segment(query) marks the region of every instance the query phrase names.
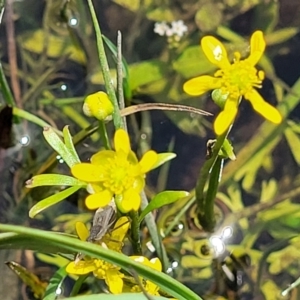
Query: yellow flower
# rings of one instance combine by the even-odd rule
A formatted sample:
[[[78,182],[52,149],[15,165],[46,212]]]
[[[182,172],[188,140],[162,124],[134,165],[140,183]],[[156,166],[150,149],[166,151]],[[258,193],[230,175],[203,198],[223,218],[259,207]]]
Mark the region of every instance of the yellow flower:
[[[139,162],[137,157],[130,147],[129,135],[122,129],[116,131],[114,138],[115,151],[109,150],[104,150],[100,151],[91,157],[91,163],[81,163],[74,165],[71,169],[73,176],[90,184],[92,189],[92,194],[86,198],[86,206],[90,209],[95,209],[105,206],[114,198],[119,210],[125,213],[131,210],[138,210],[140,206],[141,200],[140,193],[145,185],[145,174],[153,168],[158,159],[157,153],[151,150],[145,153]]]
[[[228,60],[226,49],[220,41],[210,35],[201,39],[201,46],[204,53],[210,62],[217,66],[220,69],[212,76],[205,75],[197,77],[187,81],[183,87],[184,91],[190,95],[201,95],[209,90],[220,89],[223,95],[228,96],[223,110],[217,117],[214,123],[215,134],[220,135],[225,132],[232,123],[237,113],[239,102],[241,96],[250,101],[254,109],[265,118],[273,123],[278,124],[282,121],[282,117],[276,108],[266,102],[254,88],[261,88],[264,77],[264,71],[259,71],[254,67],[258,62],[265,51],[265,43],[262,31],[256,31],[251,35],[250,46],[250,54],[248,58],[241,60],[241,55],[238,51],[234,55],[234,60],[232,64]]]
[[[150,260],[148,258],[141,256],[131,256],[130,258],[147,266],[156,270],[160,272],[162,271],[162,265],[159,259],[158,258],[154,258]],[[150,294],[151,295],[160,295],[158,292],[159,288],[157,285],[148,280],[141,280],[141,284],[142,284],[146,292]],[[141,290],[139,286],[138,285],[134,285],[131,290],[131,292],[141,292]]]
[[[112,264],[100,259],[91,258],[85,256],[84,259],[77,262],[74,261],[69,263],[66,268],[67,273],[80,275],[87,274],[93,272],[94,276],[105,281],[111,293],[118,294],[122,292],[123,286],[123,279],[124,275],[120,272],[120,268]],[[129,221],[127,217],[121,217],[116,223],[112,232],[111,235],[106,235],[108,242],[105,243],[108,248],[117,252],[121,252],[123,241],[126,235],[129,228]],[[81,240],[85,240],[89,237],[89,232],[83,223],[77,221],[76,226],[77,234]]]
[[[101,91],[90,95],[86,97],[84,101],[83,110],[84,114],[90,117],[94,117],[98,119],[99,120],[104,120],[113,113],[114,109],[114,108],[106,93]]]

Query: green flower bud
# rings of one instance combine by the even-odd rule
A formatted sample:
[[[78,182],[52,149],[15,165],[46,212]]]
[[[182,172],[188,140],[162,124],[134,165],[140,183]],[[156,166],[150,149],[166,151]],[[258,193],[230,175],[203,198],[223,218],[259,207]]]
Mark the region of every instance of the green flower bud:
[[[224,109],[224,106],[226,101],[228,97],[228,93],[222,94],[222,93],[221,89],[215,89],[214,91],[213,89],[211,96],[212,96],[212,100],[222,109]]]

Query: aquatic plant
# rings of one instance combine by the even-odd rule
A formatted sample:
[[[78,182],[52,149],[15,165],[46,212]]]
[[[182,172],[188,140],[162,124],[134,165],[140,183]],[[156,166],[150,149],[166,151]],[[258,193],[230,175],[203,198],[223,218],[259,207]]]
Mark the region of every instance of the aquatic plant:
[[[102,32],[92,1],[52,1],[46,3],[42,28],[20,34],[20,57],[13,57],[13,48],[8,48],[9,66],[0,64],[0,85],[5,105],[0,112],[0,157],[13,146],[13,125],[27,120],[21,131],[34,124],[39,128],[32,141],[23,131],[20,141],[24,151],[21,175],[16,175],[11,188],[4,178],[6,188],[1,199],[16,197],[17,221],[5,213],[9,222],[22,225],[0,224],[0,249],[16,248],[34,250],[37,260],[57,267],[50,279],[41,279],[20,263],[10,261],[6,263],[30,289],[36,299],[54,299],[59,295],[72,299],[78,296],[83,299],[107,298],[126,299],[188,299],[261,297],[272,299],[292,293],[295,299],[300,279],[297,248],[299,244],[298,228],[300,206],[296,199],[300,192],[298,185],[300,130],[297,118],[300,84],[299,78],[291,88],[276,74],[273,59],[276,51],[285,54],[287,42],[299,32],[298,26],[275,30],[279,7],[277,2],[258,4],[254,1],[216,2],[157,3],[153,1],[112,1],[120,6],[108,5],[112,10],[120,7],[136,16],[135,31],[117,20],[125,32],[118,32],[116,43]],[[245,10],[252,10],[259,21],[247,31],[234,25],[236,15],[241,16]],[[174,139],[171,130],[166,136],[164,128],[170,119],[178,135],[187,134],[188,142]],[[12,14],[7,20],[9,47],[11,47]],[[71,291],[63,288],[67,277],[72,279]],[[78,76],[73,91],[68,81]],[[293,154],[278,160],[280,151]],[[63,66],[69,64],[76,67],[65,73]],[[288,274],[288,280],[277,280],[283,273]],[[20,60],[26,66],[23,70],[16,67]],[[129,51],[134,49],[136,54],[126,60]],[[182,158],[188,166],[175,164]],[[106,10],[101,1],[94,6]],[[265,87],[272,84],[272,92],[267,93]],[[11,88],[6,78],[9,69]],[[266,120],[256,117],[253,109]],[[0,20],[4,10],[0,3]],[[149,57],[153,58],[142,61],[138,57]],[[163,120],[157,112],[163,110]],[[197,177],[193,171],[200,167]],[[292,111],[296,117],[288,117]],[[211,98],[217,106],[211,105]]]

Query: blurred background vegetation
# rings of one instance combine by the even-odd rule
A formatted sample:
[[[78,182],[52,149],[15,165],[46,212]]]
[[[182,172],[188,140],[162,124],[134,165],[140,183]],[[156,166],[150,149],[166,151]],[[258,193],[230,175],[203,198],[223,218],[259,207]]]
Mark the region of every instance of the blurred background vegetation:
[[[300,290],[296,288],[285,298],[279,294],[300,276],[299,228],[300,222],[299,177],[300,151],[299,99],[300,91],[300,2],[295,0],[284,1],[262,0],[229,0],[225,1],[199,0],[99,0],[94,3],[101,29],[106,38],[115,44],[118,29],[122,34],[122,52],[128,66],[125,88],[126,105],[147,102],[159,102],[183,104],[197,107],[216,114],[219,110],[208,95],[193,98],[183,93],[182,85],[187,79],[203,74],[213,74],[214,69],[204,56],[199,46],[200,38],[206,35],[214,35],[224,42],[231,57],[234,51],[239,51],[246,57],[249,51],[248,38],[257,29],[264,31],[268,48],[258,66],[267,73],[261,93],[268,102],[286,109],[288,116],[281,126],[276,127],[266,122],[254,112],[246,101],[242,102],[236,122],[229,137],[237,155],[237,161],[226,164],[215,211],[219,216],[219,232],[213,233],[222,237],[227,250],[221,257],[215,258],[207,251],[209,234],[205,233],[196,221],[194,204],[182,200],[158,212],[157,223],[164,235],[168,253],[172,261],[172,275],[190,287],[206,299],[218,299],[217,295],[230,299],[300,299]],[[60,130],[67,123],[73,135],[80,132],[76,146],[82,160],[86,160],[101,147],[98,134],[90,134],[87,129],[93,122],[82,114],[83,99],[87,94],[105,89],[99,65],[94,31],[86,2],[81,0],[14,1],[8,0],[0,28],[0,58],[17,107],[33,114]],[[12,142],[7,146],[0,145],[0,222],[11,223],[73,233],[76,220],[89,221],[92,215],[83,207],[84,192],[73,195],[61,204],[53,207],[34,220],[29,219],[28,211],[36,201],[55,192],[55,188],[24,189],[24,182],[32,176],[45,171],[67,173],[68,170],[43,139],[41,127],[27,120],[14,118]],[[177,159],[161,171],[154,172],[148,179],[147,195],[151,195],[165,189],[193,189],[199,170],[205,159],[207,140],[214,137],[211,127],[213,119],[187,113],[142,112],[127,119],[134,149],[141,153],[150,148],[160,152],[169,150],[177,153]],[[45,264],[48,258],[42,255],[38,258],[29,251],[4,251],[0,252],[0,269],[4,279],[0,284],[0,295],[5,295],[4,299],[31,299],[19,282],[2,262],[9,260],[21,261],[29,269],[47,279],[55,268]],[[189,30],[178,40],[154,33],[155,22],[170,22],[182,20]],[[112,75],[116,74],[115,56],[112,48],[106,47]],[[6,117],[0,113],[0,134],[5,132]],[[234,230],[228,238],[222,231],[228,225]],[[226,274],[224,265],[235,275],[233,281]],[[3,107],[8,100],[0,93],[0,103]],[[177,226],[166,229],[173,220]],[[142,234],[147,237],[146,228]]]

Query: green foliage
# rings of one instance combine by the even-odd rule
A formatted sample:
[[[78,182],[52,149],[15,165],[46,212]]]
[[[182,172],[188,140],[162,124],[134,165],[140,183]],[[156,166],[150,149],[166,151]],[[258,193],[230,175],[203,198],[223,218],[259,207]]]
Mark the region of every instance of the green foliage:
[[[7,20],[17,20],[15,29],[16,41],[9,36],[10,22],[6,22],[7,34],[0,37],[1,54],[0,81],[1,102],[13,106],[14,121],[30,121],[13,125],[18,140],[28,133],[31,145],[0,151],[2,182],[1,215],[10,223],[23,221],[19,214],[27,215],[26,208],[30,206],[29,217],[37,219],[32,223],[24,220],[26,226],[47,225],[53,232],[0,224],[0,249],[27,249],[38,251],[36,258],[57,268],[48,282],[42,282],[35,275],[20,265],[10,262],[15,272],[26,285],[31,288],[36,298],[55,299],[57,290],[68,276],[76,282],[68,299],[145,299],[144,293],[103,294],[99,287],[99,279],[93,273],[80,275],[66,273],[65,267],[71,262],[81,263],[90,259],[100,259],[120,267],[126,284],[147,286],[159,285],[158,295],[150,295],[151,299],[202,299],[198,295],[221,299],[232,294],[227,275],[241,274],[244,284],[237,288],[234,296],[271,299],[290,293],[292,298],[299,298],[299,243],[300,208],[299,201],[300,129],[298,112],[300,89],[300,79],[295,75],[300,68],[297,64],[299,21],[291,12],[300,10],[297,1],[290,7],[283,1],[233,0],[222,1],[192,1],[121,0],[107,1],[104,7],[99,1],[46,1],[44,7],[37,5],[38,15],[44,9],[43,19],[35,19],[29,7],[34,1],[15,2],[13,16],[6,8]],[[67,175],[73,166],[83,161],[88,164],[92,155],[109,147],[115,130],[126,125],[128,121],[131,144],[138,157],[153,147],[159,149],[172,141],[172,147],[159,155],[153,169],[164,165],[156,185],[150,179],[142,194],[142,206],[127,215],[130,229],[122,244],[136,255],[158,256],[169,276],[150,267],[134,261],[121,253],[111,250],[117,243],[110,239],[121,231],[113,226],[120,213],[111,206],[112,219],[103,221],[105,207],[93,212],[87,212],[84,203],[85,198],[101,192],[101,178],[89,184]],[[240,52],[242,60],[252,54],[253,45],[249,45],[249,37],[255,29],[263,31],[267,48],[257,65],[257,71],[263,70],[269,84],[254,82],[255,88],[264,87],[263,94],[270,98],[265,100],[277,106],[284,119],[280,125],[274,125],[266,121],[258,126],[258,119],[248,111],[248,104],[240,103],[233,128],[217,136],[213,147],[205,149],[208,140],[216,138],[211,130],[213,119],[190,112],[167,111],[156,120],[156,111],[123,117],[119,109],[124,97],[126,109],[136,112],[134,104],[153,104],[188,105],[218,114],[228,99],[225,91],[214,86],[212,95],[205,93],[210,85],[203,87],[203,93],[197,97],[187,95],[183,89],[184,82],[194,77],[204,75],[208,78],[221,78],[221,63],[212,64],[199,45],[201,38],[210,35],[224,42],[229,62],[239,62],[236,51]],[[107,91],[116,111],[113,117],[113,124],[93,123],[84,117],[81,110],[84,97],[101,89]],[[73,236],[79,222],[87,223],[88,242],[80,241]],[[122,31],[122,57],[119,62],[114,39],[117,29]],[[168,118],[177,128],[167,138],[159,133]],[[177,36],[173,24],[182,19],[188,30]],[[117,62],[122,66],[123,86],[117,90]],[[71,214],[67,205],[54,206],[73,194]],[[161,34],[153,31],[159,23],[164,21],[169,30]],[[23,168],[7,167],[10,155],[16,159]],[[183,161],[172,172],[168,169],[174,157]],[[87,294],[80,295],[82,283],[90,284]],[[92,240],[98,229],[106,235],[100,240]],[[18,56],[13,59],[12,41],[17,42]],[[55,153],[40,140],[42,127],[44,137]],[[134,182],[135,187],[143,184],[145,174]],[[5,120],[0,120],[0,139],[3,132]],[[115,172],[119,175],[127,170],[119,166]],[[104,28],[106,36],[101,35],[98,19]],[[29,189],[28,188],[55,186],[49,195],[49,188]],[[56,154],[67,164],[57,164]],[[223,247],[224,251],[219,257],[216,246]],[[197,295],[186,286],[197,286]],[[141,201],[134,193],[128,199]],[[213,237],[220,242],[217,246],[212,243]],[[216,287],[213,293],[210,288],[213,281]],[[30,12],[29,19],[24,19],[26,11]],[[230,237],[223,232],[230,228]],[[103,165],[100,161],[96,168],[102,169]],[[83,193],[74,195],[82,187]],[[5,9],[0,5],[0,16]],[[210,49],[221,51],[210,44]],[[69,128],[77,134],[72,137]],[[108,51],[104,52],[103,41]],[[74,18],[79,22],[73,25]]]
[[[182,198],[189,196],[189,193],[185,191],[163,191],[155,196],[150,202],[146,208],[144,209],[140,215],[139,219],[139,223],[143,220],[146,215],[154,210],[159,208],[165,205],[167,205],[179,200]]]
[[[38,214],[48,208],[60,202],[66,198],[74,193],[82,187],[83,186],[73,186],[71,187],[66,189],[62,191],[48,197],[40,201],[30,209],[29,214],[30,217],[33,218]]]
[[[63,143],[61,139],[59,137],[51,127],[45,127],[43,133],[44,136],[46,140],[50,145],[61,157],[66,163],[69,167],[71,167],[76,164],[81,162],[80,161],[74,147],[69,131],[67,127],[65,127],[63,132],[64,136],[65,143]]]
[[[175,158],[176,156],[176,154],[171,152],[167,152],[165,153],[160,153],[158,154],[158,158],[154,166],[153,165],[153,169],[158,167],[171,160]]]
[[[62,291],[62,286],[64,281],[68,274],[67,273],[64,266],[63,268],[58,269],[51,278],[48,285],[44,295],[43,298],[45,300],[55,300],[57,297],[57,293],[58,291]]]
[[[62,235],[50,232],[47,232],[35,229],[18,226],[0,224],[0,231],[7,231],[17,233],[20,239],[23,239],[23,245],[29,249],[31,241],[39,241],[47,250],[48,244],[56,246],[69,252],[81,252],[87,255],[106,260],[119,266],[129,272],[132,270],[136,271],[140,275],[152,281],[165,291],[178,299],[183,299],[200,300],[201,298],[177,281],[169,276],[160,272],[154,270],[150,268],[132,260],[127,256],[105,248],[98,245],[94,245],[90,243],[81,241]],[[0,248],[7,240],[7,236],[0,234]],[[10,241],[11,245],[15,246],[12,238]],[[47,235],[47,239],[43,238]]]

